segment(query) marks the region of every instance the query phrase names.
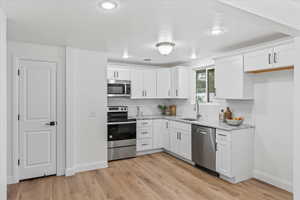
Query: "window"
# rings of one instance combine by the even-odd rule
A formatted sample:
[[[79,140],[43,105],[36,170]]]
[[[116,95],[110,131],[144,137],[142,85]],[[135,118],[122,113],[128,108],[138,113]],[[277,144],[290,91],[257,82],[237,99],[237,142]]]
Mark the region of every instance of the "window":
[[[206,68],[208,69],[204,69],[198,70],[196,72],[196,99],[198,103],[210,102],[214,99],[215,95],[215,69],[213,68]]]

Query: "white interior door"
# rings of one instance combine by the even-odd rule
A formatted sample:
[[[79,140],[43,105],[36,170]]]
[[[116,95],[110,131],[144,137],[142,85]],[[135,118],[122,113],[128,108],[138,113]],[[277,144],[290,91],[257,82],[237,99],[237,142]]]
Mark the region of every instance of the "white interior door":
[[[20,157],[19,170],[19,176],[20,180],[56,174],[56,63],[30,60],[20,60],[19,67],[20,71],[19,88],[19,110],[20,114],[19,127],[19,153]]]

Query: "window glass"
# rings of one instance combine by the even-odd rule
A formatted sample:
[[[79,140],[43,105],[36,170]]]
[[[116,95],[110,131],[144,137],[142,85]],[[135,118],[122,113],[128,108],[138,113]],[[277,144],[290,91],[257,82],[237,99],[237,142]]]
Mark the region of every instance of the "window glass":
[[[215,97],[215,70],[212,68],[210,68],[208,69],[197,70],[196,73],[196,99],[198,103],[209,102],[213,101],[213,100]]]
[[[207,102],[207,94],[206,89],[207,85],[206,80],[206,70],[200,70],[196,72],[196,98],[198,102]]]

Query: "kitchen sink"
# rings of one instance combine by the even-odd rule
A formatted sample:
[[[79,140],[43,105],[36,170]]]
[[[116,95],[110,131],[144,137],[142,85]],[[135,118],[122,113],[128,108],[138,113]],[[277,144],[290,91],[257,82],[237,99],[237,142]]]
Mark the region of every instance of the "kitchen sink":
[[[182,120],[189,121],[197,121],[197,119],[191,118],[182,118]]]

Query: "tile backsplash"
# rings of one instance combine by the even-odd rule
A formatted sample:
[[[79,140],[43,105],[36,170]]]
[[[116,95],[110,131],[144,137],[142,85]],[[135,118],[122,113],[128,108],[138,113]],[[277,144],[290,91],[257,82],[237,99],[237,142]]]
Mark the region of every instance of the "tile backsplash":
[[[162,100],[148,99],[138,100],[126,98],[109,98],[108,101],[108,106],[128,106],[128,115],[131,116],[136,116],[137,114],[137,106],[141,107],[140,108],[140,112],[144,115],[160,115],[161,113],[159,109],[158,110],[158,105],[163,104],[163,105],[168,104],[168,100]]]

